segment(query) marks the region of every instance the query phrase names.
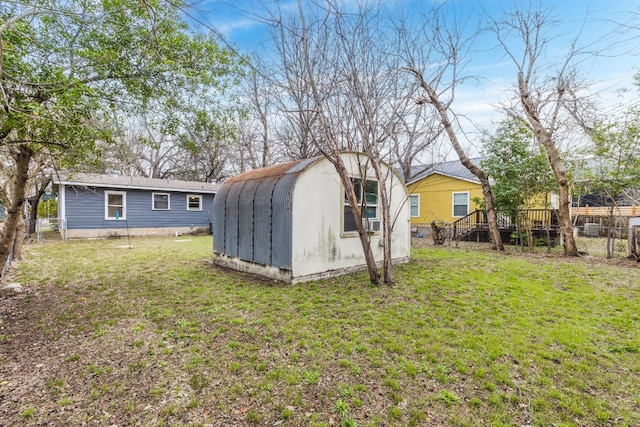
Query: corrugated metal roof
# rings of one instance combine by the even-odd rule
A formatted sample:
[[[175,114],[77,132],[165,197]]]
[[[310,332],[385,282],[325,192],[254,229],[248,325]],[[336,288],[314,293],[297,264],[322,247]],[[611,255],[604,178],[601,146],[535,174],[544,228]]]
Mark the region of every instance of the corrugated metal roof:
[[[478,178],[474,175],[458,160],[450,161],[421,166],[412,167],[412,172],[416,171],[412,176],[409,183],[410,184],[425,178],[433,174],[439,174],[450,177],[464,180],[479,183]],[[470,159],[475,164],[479,166],[483,158]]]
[[[272,166],[253,170],[246,172],[231,178],[226,182],[231,184],[237,182],[252,180],[257,180],[269,177],[277,177],[293,173],[297,173],[305,170],[309,166],[324,158],[323,156],[317,156],[311,158],[293,161]]]
[[[162,191],[184,191],[206,193],[216,193],[221,185],[204,182],[173,180],[103,174],[73,173],[61,173],[53,178],[54,184],[59,184],[92,187],[103,187],[129,189],[138,189]]]
[[[306,169],[324,158],[322,155],[312,158],[289,162],[246,172],[230,179],[222,185],[220,191],[214,201],[214,217],[223,219],[225,225],[214,227],[214,252],[259,264],[272,266],[291,271],[293,262],[292,247],[292,196],[296,180]]]

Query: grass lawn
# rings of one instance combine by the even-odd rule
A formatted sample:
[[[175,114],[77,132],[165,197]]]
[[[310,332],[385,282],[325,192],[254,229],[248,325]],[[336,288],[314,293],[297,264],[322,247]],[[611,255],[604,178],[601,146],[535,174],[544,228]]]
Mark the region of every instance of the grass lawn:
[[[132,239],[130,249],[126,240],[51,242],[30,246],[14,277],[27,289],[24,294],[0,301],[0,420],[0,425],[74,425],[355,426],[640,426],[640,268],[634,263],[512,254],[444,247],[414,249],[411,263],[396,267],[397,287],[371,287],[364,273],[324,281],[288,286],[217,268],[211,265],[212,240],[208,237]]]

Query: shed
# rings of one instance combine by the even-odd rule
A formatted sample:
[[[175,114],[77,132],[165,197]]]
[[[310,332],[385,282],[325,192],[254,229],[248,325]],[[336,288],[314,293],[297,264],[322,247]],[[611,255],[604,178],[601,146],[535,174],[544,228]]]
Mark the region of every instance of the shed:
[[[366,267],[363,250],[340,178],[331,162],[322,156],[310,158],[246,172],[231,179],[221,186],[214,202],[214,261],[220,265],[290,283],[294,283],[339,275]],[[381,212],[378,181],[374,177],[374,172],[364,154],[350,152],[341,154],[356,187],[356,193],[367,202],[367,222],[370,227],[371,244],[376,261],[383,262],[382,236],[380,224]],[[393,219],[392,258],[395,263],[408,261],[410,254],[409,208],[406,189],[402,180],[387,164],[383,163],[386,187],[390,192],[391,215]]]
[[[60,230],[66,238],[99,238],[132,235],[167,235],[187,233],[205,233],[211,231],[213,219],[213,200],[220,185],[211,183],[126,176],[111,174],[64,173],[54,177],[53,183],[58,186],[58,206]]]

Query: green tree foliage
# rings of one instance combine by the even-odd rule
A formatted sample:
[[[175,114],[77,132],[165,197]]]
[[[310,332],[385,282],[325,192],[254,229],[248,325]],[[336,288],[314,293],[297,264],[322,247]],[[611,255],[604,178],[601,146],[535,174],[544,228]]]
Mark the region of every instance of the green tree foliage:
[[[531,130],[524,121],[518,119],[502,122],[495,133],[483,141],[486,159],[481,162],[482,168],[492,180],[492,190],[494,197],[496,209],[516,223],[519,231],[526,230],[531,249],[532,237],[530,231],[531,221],[524,210],[536,207],[547,207],[549,202],[549,195],[554,185],[554,179],[547,159]],[[520,234],[520,243],[524,240]]]
[[[575,190],[580,194],[588,194],[599,195],[602,203],[609,207],[609,215],[612,220],[615,213],[615,209],[621,202],[625,204],[638,203],[637,195],[640,184],[640,110],[632,107],[623,117],[614,121],[597,123],[590,133],[592,144],[589,151],[590,155],[590,161],[577,181]],[[612,258],[614,250],[612,239],[613,230],[610,229],[607,238],[607,256]]]
[[[582,193],[601,193],[608,204],[612,209],[616,206],[616,202],[640,184],[640,110],[634,109],[627,113],[621,119],[607,123],[603,122],[597,123],[593,130],[590,152],[592,159],[591,165],[586,167],[578,186]]]
[[[57,218],[58,214],[58,203],[56,199],[49,199],[45,200],[38,204],[37,211],[37,218]]]
[[[541,150],[531,130],[522,120],[516,119],[502,122],[494,134],[484,140],[483,145],[486,157],[481,163],[483,168],[492,180],[492,188],[496,202],[497,210],[515,218],[519,210],[531,207],[536,197],[544,197],[552,188],[553,179],[547,158]]]
[[[2,55],[0,66],[0,145],[9,157],[3,167],[12,169],[14,182],[3,239],[0,245],[0,264],[4,262],[14,235],[16,216],[21,213],[30,163],[38,152],[52,155],[58,167],[67,167],[98,158],[100,149],[110,140],[111,135],[106,125],[114,111],[131,115],[154,112],[153,117],[165,132],[178,132],[181,120],[194,105],[208,105],[210,113],[220,109],[219,95],[232,84],[240,69],[239,63],[229,51],[220,48],[212,37],[191,31],[183,16],[187,4],[182,1],[143,0],[134,2],[123,0],[24,0],[3,2],[0,6],[0,44]]]

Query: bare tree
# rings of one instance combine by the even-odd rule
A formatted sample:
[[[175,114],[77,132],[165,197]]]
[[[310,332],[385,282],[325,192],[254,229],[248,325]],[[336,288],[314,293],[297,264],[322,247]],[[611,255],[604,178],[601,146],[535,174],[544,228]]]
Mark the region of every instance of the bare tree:
[[[319,131],[317,117],[315,113],[313,96],[309,88],[305,73],[304,50],[304,45],[290,42],[284,26],[275,26],[272,31],[277,57],[273,62],[274,74],[275,79],[271,81],[273,100],[279,111],[275,132],[286,157],[291,160],[311,157],[320,153],[314,142],[318,140]],[[295,28],[298,23],[296,17],[283,17]]]
[[[246,82],[244,90],[245,94],[245,98],[250,108],[248,112],[250,119],[244,123],[249,125],[245,132],[252,134],[251,139],[245,140],[246,144],[243,146],[245,153],[249,155],[251,166],[254,168],[269,166],[273,157],[274,145],[270,135],[272,128],[269,121],[272,108],[272,97],[270,96],[270,82],[262,75],[254,71]],[[254,59],[254,67],[262,68],[258,59]]]
[[[259,168],[261,164],[259,160],[262,156],[260,154],[260,148],[256,142],[260,140],[261,125],[250,115],[238,114],[236,118],[236,125],[239,131],[236,136],[234,153],[232,153],[232,168],[235,173],[242,173],[248,170]]]
[[[179,164],[180,154],[174,138],[164,134],[154,128],[148,117],[139,116],[131,117],[113,117],[108,120],[107,126],[111,128],[112,140],[108,142],[98,142],[99,148],[97,155],[93,160],[77,166],[73,169],[84,172],[105,173],[116,171],[127,176],[136,176],[156,178],[169,178]]]
[[[523,118],[529,123],[538,141],[544,147],[557,182],[559,206],[558,214],[566,256],[578,256],[578,251],[574,236],[570,213],[570,182],[557,138],[559,129],[568,120],[564,106],[571,93],[575,93],[578,84],[575,69],[572,65],[578,54],[575,41],[571,44],[559,66],[551,67],[545,56],[549,41],[546,35],[553,23],[549,10],[532,9],[510,11],[502,21],[493,20],[491,27],[503,51],[516,67],[517,75],[516,93],[518,104],[507,109],[510,115]]]
[[[360,5],[354,13],[347,13],[342,3],[332,0],[303,7],[303,2],[298,0],[298,14],[284,18],[279,11],[271,17],[278,48],[281,77],[275,81],[281,85],[282,98],[290,108],[285,110],[301,132],[297,137],[311,140],[314,150],[321,152],[335,167],[345,191],[345,196],[352,212],[363,249],[371,282],[375,284],[380,283],[380,274],[372,252],[370,235],[362,220],[367,208],[356,194],[356,185],[341,155],[342,151],[363,151],[361,170],[371,169],[379,187],[383,244],[383,282],[393,284],[391,257],[391,235],[394,223],[387,172],[380,164],[391,155],[393,140],[391,136],[398,130],[407,110],[413,106],[409,97],[399,96],[402,80],[398,73],[397,56],[383,54],[391,49],[386,34],[378,30],[380,15],[374,7]]]
[[[456,22],[448,23],[441,8],[433,8],[428,15],[422,17],[422,24],[418,29],[406,27],[406,21],[395,27],[402,44],[401,54],[405,63],[404,69],[415,79],[422,94],[416,101],[421,104],[430,106],[461,162],[480,182],[484,197],[487,213],[487,218],[493,249],[504,250],[491,190],[489,179],[480,167],[472,162],[465,152],[459,137],[462,131],[452,107],[457,86],[470,77],[463,76],[463,70],[466,60],[465,56],[475,38],[476,33],[465,38],[465,26]]]
[[[400,118],[396,132],[392,133],[390,136],[393,142],[392,147],[392,163],[401,171],[404,182],[409,182],[413,176],[412,169],[416,161],[422,159],[426,150],[430,148],[440,137],[442,133],[442,128],[436,116],[425,114],[423,103],[415,103],[415,106],[407,112],[406,116]]]

